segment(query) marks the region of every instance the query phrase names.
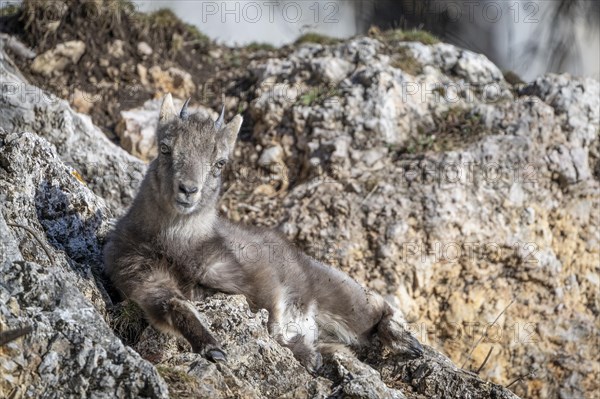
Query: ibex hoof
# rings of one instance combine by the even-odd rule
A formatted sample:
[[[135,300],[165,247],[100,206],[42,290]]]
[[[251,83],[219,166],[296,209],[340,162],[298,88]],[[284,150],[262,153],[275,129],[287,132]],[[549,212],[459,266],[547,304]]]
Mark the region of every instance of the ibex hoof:
[[[309,372],[313,374],[317,374],[319,370],[322,366],[323,364],[322,355],[318,352],[315,351],[301,360],[301,361]]]
[[[206,356],[206,358],[214,362],[226,362],[227,360],[227,356],[221,349],[215,348],[207,351]]]
[[[391,343],[390,348],[393,353],[400,355],[405,356],[411,359],[418,358],[423,356],[424,350],[422,346],[417,339],[407,332],[405,332],[402,337],[402,339],[395,342]]]
[[[417,358],[422,356],[424,352],[423,347],[415,337],[400,323],[393,319],[390,314],[383,319],[378,327],[379,337],[384,345],[390,349],[392,353],[405,356],[411,358]]]
[[[322,355],[319,353],[317,353],[311,367],[309,367],[309,371],[315,374],[320,370],[323,364]]]

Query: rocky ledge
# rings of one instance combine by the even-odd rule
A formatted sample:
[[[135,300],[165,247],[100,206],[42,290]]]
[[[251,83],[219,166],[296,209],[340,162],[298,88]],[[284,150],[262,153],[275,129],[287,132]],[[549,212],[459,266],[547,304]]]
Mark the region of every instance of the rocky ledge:
[[[146,165],[107,139],[88,116],[73,111],[68,103],[28,83],[5,52],[0,51],[0,148],[0,329],[4,343],[0,349],[0,397],[208,397],[497,398],[528,397],[582,397],[598,388],[596,336],[598,310],[599,82],[549,74],[529,84],[512,86],[486,58],[443,43],[429,44],[364,37],[333,44],[302,44],[285,56],[253,60],[245,71],[244,82],[251,82],[245,110],[250,131],[239,145],[219,210],[232,220],[278,227],[304,250],[342,269],[401,307],[421,341],[428,344],[424,358],[409,360],[382,353],[341,353],[328,357],[319,376],[312,376],[266,333],[266,312],[251,313],[243,297],[217,295],[197,305],[230,356],[227,364],[214,364],[189,352],[185,342],[159,334],[147,326],[133,304],[118,301],[102,273],[101,248],[110,224],[129,205]],[[121,131],[139,142],[151,102],[139,113],[125,113]],[[151,158],[152,145],[132,146],[140,158]],[[232,96],[225,99],[231,114],[239,108],[241,100]],[[246,171],[263,170],[248,183]]]

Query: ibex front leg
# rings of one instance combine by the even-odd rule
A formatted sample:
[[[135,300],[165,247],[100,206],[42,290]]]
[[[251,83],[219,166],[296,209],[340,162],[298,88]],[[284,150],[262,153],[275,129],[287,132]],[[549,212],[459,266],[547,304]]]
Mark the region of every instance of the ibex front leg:
[[[212,361],[226,361],[226,355],[208,329],[202,322],[200,315],[191,302],[187,300],[181,292],[175,279],[166,271],[157,270],[150,273],[133,291],[131,297],[144,311],[154,326],[165,332],[174,332],[184,337],[191,344],[193,352],[201,354]]]

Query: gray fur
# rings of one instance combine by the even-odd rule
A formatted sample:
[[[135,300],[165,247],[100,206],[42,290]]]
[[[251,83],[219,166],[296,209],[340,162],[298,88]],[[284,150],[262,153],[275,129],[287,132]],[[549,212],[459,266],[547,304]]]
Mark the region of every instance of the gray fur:
[[[270,333],[291,350],[308,369],[314,371],[321,366],[320,346],[324,348],[337,342],[349,346],[366,344],[373,333],[378,333],[381,341],[394,351],[418,357],[423,352],[420,344],[396,321],[393,309],[379,295],[364,288],[343,272],[323,264],[298,251],[281,235],[275,231],[233,223],[217,216],[215,208],[221,187],[221,163],[230,157],[242,120],[239,115],[218,131],[212,121],[200,119],[195,113],[186,119],[178,118],[173,106],[171,96],[167,94],[161,108],[157,133],[160,153],[150,166],[137,196],[128,212],[118,223],[105,249],[106,270],[115,285],[123,294],[137,303],[156,327],[183,335],[190,343],[194,351],[216,360],[223,360],[225,355],[214,338],[200,320],[189,300],[200,298],[207,292],[220,292],[245,295],[252,308],[268,309]]]

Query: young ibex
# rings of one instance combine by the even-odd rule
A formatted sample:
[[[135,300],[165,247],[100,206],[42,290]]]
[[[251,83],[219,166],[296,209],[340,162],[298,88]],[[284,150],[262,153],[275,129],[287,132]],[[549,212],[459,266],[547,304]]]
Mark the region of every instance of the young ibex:
[[[311,371],[316,371],[322,363],[319,349],[335,342],[350,346],[366,343],[377,332],[381,341],[393,351],[415,357],[422,355],[422,346],[397,321],[393,309],[381,296],[362,287],[345,273],[323,264],[296,250],[282,235],[270,230],[235,224],[218,216],[215,209],[221,185],[221,171],[231,155],[243,118],[236,115],[230,123],[223,125],[223,112],[216,122],[189,115],[185,104],[179,115],[175,112],[171,96],[167,94],[161,107],[157,132],[159,155],[150,165],[139,192],[127,214],[119,221],[105,249],[105,259],[107,272],[115,286],[126,296],[141,307],[153,325],[164,331],[172,331],[185,337],[195,352],[217,361],[226,360],[225,353],[198,316],[198,312],[190,302],[204,293],[217,291],[232,294],[244,294],[252,308],[266,308],[269,313],[269,331],[281,344],[291,349],[297,359]],[[245,256],[244,248],[253,248],[252,256]]]

